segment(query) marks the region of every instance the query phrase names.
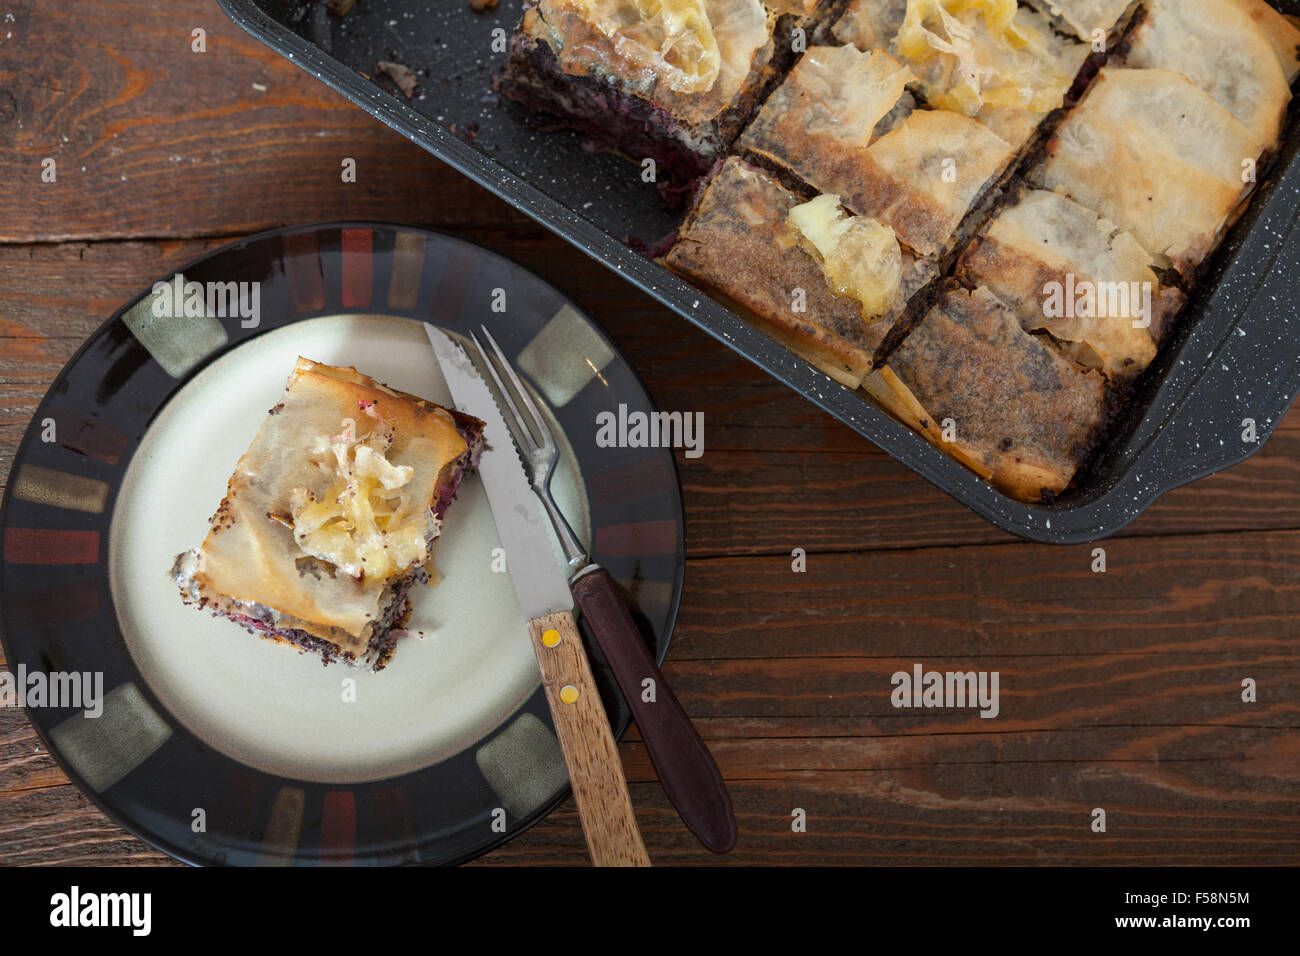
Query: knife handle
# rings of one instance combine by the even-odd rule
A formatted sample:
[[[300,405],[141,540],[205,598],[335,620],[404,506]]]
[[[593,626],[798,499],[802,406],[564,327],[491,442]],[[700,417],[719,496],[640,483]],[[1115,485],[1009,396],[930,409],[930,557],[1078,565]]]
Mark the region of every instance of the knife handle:
[[[560,611],[529,621],[529,630],[558,737],[563,752],[589,852],[596,866],[650,866],[650,862],[639,832],[616,744],[572,612]]]
[[[664,791],[689,829],[714,853],[726,853],[736,845],[737,826],[729,793],[714,759],[658,668],[608,571],[593,564],[572,581],[573,595],[604,655],[633,714]],[[650,689],[642,685],[647,678],[654,682]]]

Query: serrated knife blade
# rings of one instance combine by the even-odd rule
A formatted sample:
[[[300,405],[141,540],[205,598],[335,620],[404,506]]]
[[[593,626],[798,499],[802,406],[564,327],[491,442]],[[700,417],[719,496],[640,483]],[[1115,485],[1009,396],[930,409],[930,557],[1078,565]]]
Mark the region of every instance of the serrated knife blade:
[[[567,567],[555,545],[549,521],[527,479],[511,434],[493,395],[462,347],[439,329],[427,323],[423,324],[457,410],[484,420],[485,447],[476,470],[484,487],[506,558],[507,567],[524,616],[531,620],[553,612],[572,610],[574,602],[568,581]]]
[[[456,407],[483,420],[486,446],[477,466],[507,559],[508,570],[522,610],[591,856],[595,865],[648,866],[650,862],[639,831],[617,747],[573,613],[574,602],[566,567],[554,542],[541,502],[528,482],[512,436],[493,394],[462,347],[433,325],[423,325]]]

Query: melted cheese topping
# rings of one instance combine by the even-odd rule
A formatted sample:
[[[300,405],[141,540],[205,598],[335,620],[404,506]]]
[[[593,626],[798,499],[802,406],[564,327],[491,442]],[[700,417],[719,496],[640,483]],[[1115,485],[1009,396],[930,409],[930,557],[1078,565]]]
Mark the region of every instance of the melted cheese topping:
[[[885,315],[897,300],[902,278],[901,248],[893,231],[873,218],[861,216],[844,216],[839,208],[839,196],[827,194],[790,209],[789,221],[798,230],[804,249],[819,260],[834,294],[856,299],[861,305],[863,318],[869,321]]]
[[[384,455],[392,443],[392,429],[374,415],[372,406],[364,408],[377,422],[363,438],[358,436],[354,419],[344,419],[339,435],[319,436],[312,450],[319,467],[333,478],[327,490],[319,496],[305,488],[294,488],[289,500],[294,538],[303,552],[332,564],[359,581],[367,577],[384,579],[413,566],[423,564],[428,558],[427,540],[437,523],[430,510],[414,505],[404,490],[415,473],[410,466],[393,466]]]
[[[929,105],[975,116],[982,107],[1026,109],[1043,113],[1057,107],[1072,78],[1058,66],[1046,32],[1035,28],[1036,15],[1018,8],[1015,0],[908,0],[904,22],[896,37],[896,54],[919,73]]]
[[[717,36],[707,10],[706,0],[559,0],[554,7],[569,7],[614,42],[615,49],[630,61],[649,68],[676,92],[694,93],[711,89],[721,70],[721,58]]]

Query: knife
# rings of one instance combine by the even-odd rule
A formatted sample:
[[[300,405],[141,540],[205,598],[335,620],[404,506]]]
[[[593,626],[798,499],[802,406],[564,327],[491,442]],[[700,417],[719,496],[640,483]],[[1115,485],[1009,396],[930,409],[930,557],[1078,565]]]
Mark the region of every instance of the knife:
[[[507,567],[527,625],[593,863],[598,866],[650,866],[638,827],[616,745],[573,614],[574,599],[569,587],[566,570],[552,542],[540,501],[528,483],[508,428],[493,395],[462,348],[434,326],[423,324],[457,409],[484,420],[485,447],[477,467],[507,559]]]

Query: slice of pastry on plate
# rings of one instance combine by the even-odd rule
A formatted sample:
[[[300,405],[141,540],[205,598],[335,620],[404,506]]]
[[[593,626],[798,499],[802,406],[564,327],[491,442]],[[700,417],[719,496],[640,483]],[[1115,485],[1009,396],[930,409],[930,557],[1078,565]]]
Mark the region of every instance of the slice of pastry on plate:
[[[434,542],[466,470],[475,466],[481,448],[483,421],[390,388],[351,368],[334,367],[299,358],[280,402],[269,413],[233,473],[201,547],[178,556],[173,571],[184,601],[235,621],[256,634],[320,655],[326,663],[339,660],[381,669],[393,656],[397,634],[410,612],[410,589],[428,581]]]

